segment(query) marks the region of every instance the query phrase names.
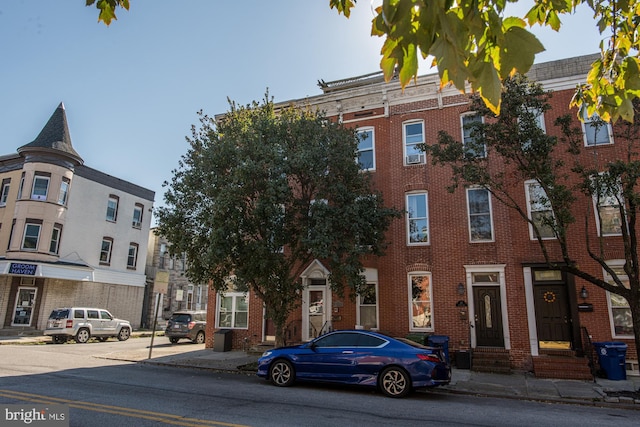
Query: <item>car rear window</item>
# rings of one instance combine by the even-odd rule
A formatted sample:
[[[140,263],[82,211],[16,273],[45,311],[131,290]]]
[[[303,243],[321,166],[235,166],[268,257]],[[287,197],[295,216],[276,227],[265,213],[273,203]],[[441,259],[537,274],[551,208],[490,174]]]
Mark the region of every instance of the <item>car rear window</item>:
[[[64,309],[62,310],[53,310],[49,317],[51,319],[55,319],[57,320],[67,318],[69,311],[68,309]]]
[[[174,314],[171,316],[171,320],[175,322],[187,323],[191,321],[191,316],[190,314],[186,314],[182,313],[184,314]]]

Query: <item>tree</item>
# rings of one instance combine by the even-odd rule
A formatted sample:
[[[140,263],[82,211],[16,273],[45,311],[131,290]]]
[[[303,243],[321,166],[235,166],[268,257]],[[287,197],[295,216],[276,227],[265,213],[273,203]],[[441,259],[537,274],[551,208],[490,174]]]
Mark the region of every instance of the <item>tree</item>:
[[[102,21],[105,25],[109,26],[112,20],[117,20],[115,12],[116,8],[120,7],[126,10],[129,10],[130,4],[129,0],[97,0],[97,4],[95,0],[86,0],[86,6],[90,6],[95,4],[96,8],[100,10],[98,22]]]
[[[519,74],[506,80],[502,113],[497,117],[478,96],[472,97],[470,109],[485,117],[485,121],[473,121],[465,131],[471,136],[464,144],[445,132],[439,134],[438,144],[421,147],[433,156],[433,164],[451,167],[453,179],[449,189],[453,191],[460,185],[478,185],[486,189],[501,203],[517,212],[521,218],[533,227],[544,260],[549,268],[562,270],[623,298],[629,303],[638,357],[640,361],[640,260],[638,256],[637,215],[640,205],[640,159],[638,149],[640,141],[640,125],[624,122],[615,127],[615,142],[626,151],[626,156],[608,159],[580,156],[580,147],[584,144],[582,129],[574,126],[575,122],[569,115],[562,116],[556,122],[562,136],[558,138],[545,133],[538,124],[539,114],[550,109],[549,100],[551,93],[545,92],[539,84],[530,82]],[[533,180],[539,185],[536,199],[529,202],[544,207],[537,216],[530,216],[522,194],[523,182]],[[599,277],[575,261],[578,251],[583,251],[605,271],[610,279]],[[580,217],[580,208],[584,214],[584,246],[579,244],[580,234],[576,222]],[[584,209],[584,205],[592,207],[595,203],[599,230],[589,230],[589,219],[594,217],[593,208]],[[617,248],[615,254],[625,261],[621,268],[610,264],[612,247]],[[607,229],[621,237],[603,237]],[[621,246],[612,245],[612,239],[620,239]],[[635,101],[636,111],[640,111],[640,103]],[[596,126],[608,126],[602,120]],[[477,153],[489,153],[478,157]]]
[[[601,58],[594,62],[586,82],[577,89],[571,105],[579,107],[578,117],[582,118],[585,108],[590,116],[596,112],[603,120],[616,122],[619,117],[632,122],[634,111],[632,101],[640,95],[640,38],[638,32],[640,21],[640,0],[537,0],[524,18],[505,16],[505,7],[518,0],[383,0],[381,5],[375,9],[376,15],[372,22],[372,35],[386,37],[382,49],[381,67],[387,80],[391,79],[398,69],[400,83],[404,87],[417,76],[419,54],[422,58],[433,57],[432,66],[437,66],[442,86],[452,84],[463,92],[467,83],[478,93],[492,112],[498,115],[501,110],[501,82],[516,72],[524,74],[529,70],[535,58],[544,48],[534,35],[525,28],[537,25],[546,25],[557,31],[561,28],[561,15],[574,13],[579,6],[592,8],[594,15],[594,22],[601,34],[607,34],[600,44]],[[330,0],[330,6],[347,17],[358,0]]]
[[[267,317],[273,321],[276,329],[276,345],[283,345],[287,321],[291,312],[300,303],[301,273],[313,259],[320,259],[331,272],[329,280],[333,291],[341,295],[347,289],[356,295],[364,284],[362,257],[382,255],[385,245],[384,234],[391,221],[400,212],[384,206],[382,196],[371,189],[368,174],[360,170],[357,158],[358,137],[354,130],[328,120],[322,113],[291,107],[277,111],[266,95],[263,102],[241,107],[230,101],[230,111],[217,121],[201,113],[200,128],[193,127],[189,150],[183,157],[164,197],[167,206],[158,209],[159,232],[171,242],[171,252],[185,252],[188,260],[187,276],[195,282],[210,283],[212,288],[223,294],[230,286],[242,291],[251,290],[264,302]]]

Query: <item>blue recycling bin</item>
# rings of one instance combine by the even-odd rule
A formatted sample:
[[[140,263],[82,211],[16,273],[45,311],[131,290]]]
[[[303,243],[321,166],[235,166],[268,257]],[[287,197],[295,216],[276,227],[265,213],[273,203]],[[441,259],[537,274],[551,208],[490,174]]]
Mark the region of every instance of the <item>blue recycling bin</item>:
[[[438,347],[442,348],[447,362],[449,362],[449,337],[442,335],[430,335],[427,339],[427,345],[433,347]]]
[[[608,379],[613,380],[626,380],[626,355],[627,345],[622,342],[594,342],[593,344],[597,353],[600,366],[605,373]]]

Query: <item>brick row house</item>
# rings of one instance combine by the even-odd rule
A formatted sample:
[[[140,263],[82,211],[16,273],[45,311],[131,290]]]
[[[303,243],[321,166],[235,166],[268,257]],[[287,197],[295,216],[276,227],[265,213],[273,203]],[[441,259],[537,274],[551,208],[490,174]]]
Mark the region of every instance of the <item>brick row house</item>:
[[[620,341],[628,344],[627,367],[630,374],[638,372],[630,315],[626,301],[582,280],[545,267],[543,257],[530,225],[496,200],[485,189],[469,187],[450,193],[451,175],[448,168],[435,166],[415,144],[436,142],[439,130],[464,139],[463,123],[473,119],[468,96],[451,87],[440,88],[437,74],[421,76],[402,91],[397,81],[385,83],[379,73],[333,82],[319,82],[323,94],[278,104],[308,105],[325,111],[329,118],[357,128],[365,137],[359,145],[359,162],[372,176],[375,187],[381,191],[387,204],[406,211],[403,219],[394,220],[387,234],[390,245],[383,257],[366,260],[364,273],[370,290],[354,299],[333,296],[327,282],[328,271],[319,259],[309,265],[301,278],[304,284],[300,309],[292,314],[287,331],[287,342],[303,342],[331,329],[376,329],[398,336],[447,336],[450,355],[460,363],[471,358],[473,369],[534,371],[537,376],[591,378],[588,361],[584,356],[590,341]],[[274,340],[269,321],[264,319],[262,305],[257,297],[229,290],[223,294],[209,292],[210,330],[232,329],[235,349]],[[553,124],[556,118],[569,112],[568,106],[577,84],[584,81],[594,55],[534,65],[528,76],[553,92],[552,109],[540,117],[540,124],[549,134],[560,135]],[[575,119],[584,130],[584,155],[620,156],[624,148],[613,139],[610,127],[596,133],[588,121],[584,124]],[[522,203],[530,207],[530,216],[539,215],[540,204],[535,202],[538,192],[535,182],[520,183]],[[612,266],[618,268],[623,257],[618,236],[606,237]],[[606,278],[604,271],[581,250],[576,261],[596,276]],[[584,225],[575,224],[575,246],[584,247]],[[595,214],[588,229],[596,230]],[[585,213],[591,200],[584,199]]]
[[[133,327],[138,328],[141,322],[145,285],[145,264],[154,196],[153,191],[86,166],[72,145],[64,106],[60,103],[35,140],[18,148],[16,153],[0,156],[0,179],[2,183],[0,203],[0,320],[2,329],[43,330],[52,308],[73,306],[93,306],[108,309],[116,316],[131,321]]]

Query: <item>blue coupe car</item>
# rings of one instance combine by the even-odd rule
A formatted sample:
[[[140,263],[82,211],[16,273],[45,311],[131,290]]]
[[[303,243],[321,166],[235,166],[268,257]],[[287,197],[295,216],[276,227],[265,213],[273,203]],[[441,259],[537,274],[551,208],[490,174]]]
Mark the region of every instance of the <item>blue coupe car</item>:
[[[451,369],[442,348],[427,347],[406,339],[390,337],[377,332],[361,330],[342,330],[328,333],[302,345],[277,348],[265,352],[258,361],[258,376],[269,379],[275,386],[291,386],[296,380],[340,383],[376,387],[386,395],[392,397],[403,397],[415,389],[432,387],[449,384],[451,377]]]

